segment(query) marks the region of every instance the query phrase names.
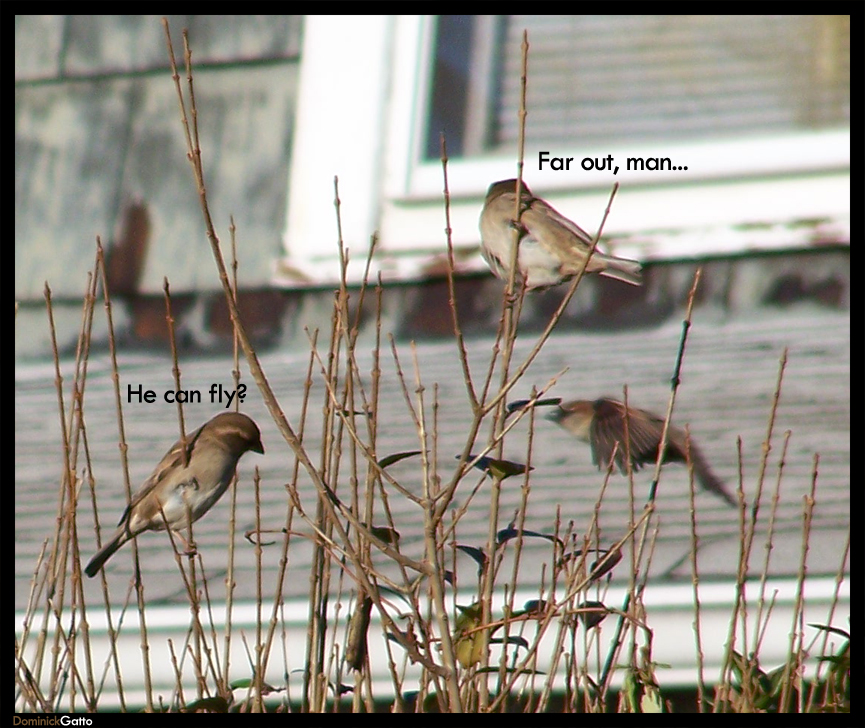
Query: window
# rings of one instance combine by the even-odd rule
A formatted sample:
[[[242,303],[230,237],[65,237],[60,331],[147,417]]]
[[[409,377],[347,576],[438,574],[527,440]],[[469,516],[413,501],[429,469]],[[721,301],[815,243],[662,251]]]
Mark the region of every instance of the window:
[[[529,35],[527,140],[524,177],[531,187],[590,230],[599,221],[614,181],[622,185],[606,230],[631,240],[616,253],[637,258],[694,256],[770,246],[809,244],[810,237],[738,238],[730,231],[820,218],[835,226],[827,237],[849,240],[849,16],[522,16],[396,16],[377,20],[375,40],[346,47],[358,34],[353,26],[340,35],[332,28],[322,37],[339,37],[340,72],[327,79],[326,87],[351,113],[342,117],[323,108],[310,112],[312,134],[303,139],[299,120],[296,141],[317,154],[312,172],[322,173],[321,154],[329,155],[329,175],[340,173],[341,198],[361,200],[365,228],[348,241],[355,261],[361,263],[372,230],[380,230],[378,266],[385,278],[415,277],[445,251],[439,134],[446,133],[453,242],[469,252],[479,245],[477,219],[487,186],[493,181],[515,176],[522,31]],[[676,170],[628,170],[627,159],[670,159]],[[539,169],[539,152],[575,160],[569,172]],[[581,160],[616,159],[619,173],[582,171]],[[306,241],[333,235],[332,213],[321,206],[319,235],[306,235]],[[314,200],[289,202],[309,219]],[[316,18],[307,24],[346,25],[348,20]],[[365,169],[353,190],[345,172]],[[293,250],[291,214],[287,250]]]

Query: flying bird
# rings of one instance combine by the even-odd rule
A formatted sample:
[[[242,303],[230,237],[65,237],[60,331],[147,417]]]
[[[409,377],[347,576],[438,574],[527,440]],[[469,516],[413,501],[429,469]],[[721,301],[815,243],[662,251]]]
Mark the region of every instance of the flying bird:
[[[656,462],[665,419],[649,411],[626,406],[622,403],[609,398],[601,398],[593,401],[577,400],[561,404],[547,416],[579,439],[590,444],[594,463],[601,469],[607,468],[617,443],[615,463],[623,474],[627,471],[626,454],[629,450],[632,470],[638,471],[643,465]],[[690,448],[690,457],[697,480],[704,489],[715,494],[732,506],[737,506],[737,500],[726,488],[724,484],[713,472],[699,447],[691,439]],[[663,462],[686,462],[686,439],[684,431],[671,425],[669,429]],[[629,448],[625,447],[625,416],[626,410],[628,419]]]

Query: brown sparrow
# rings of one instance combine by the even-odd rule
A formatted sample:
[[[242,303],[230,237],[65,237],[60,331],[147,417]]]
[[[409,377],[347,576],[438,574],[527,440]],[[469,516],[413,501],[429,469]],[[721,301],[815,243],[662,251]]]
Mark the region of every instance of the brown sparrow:
[[[524,182],[521,189],[520,202],[522,212],[518,223],[520,236],[517,278],[529,289],[545,289],[571,279],[577,274],[591,248],[592,236],[541,199],[534,197]],[[516,179],[494,182],[488,189],[480,219],[482,254],[494,274],[505,281],[509,276],[512,244],[514,240],[513,228],[518,224],[514,219]],[[596,249],[588,263],[585,273],[596,273],[635,285],[641,285],[641,265],[636,261],[606,255]]]
[[[121,517],[117,530],[85,567],[85,573],[92,578],[110,557],[124,544],[142,532],[164,530],[166,521],[173,532],[187,528],[187,505],[194,523],[203,516],[225,492],[234,474],[239,458],[249,450],[263,454],[264,450],[258,426],[253,420],[244,414],[230,412],[219,414],[187,436],[187,464],[184,468],[180,441],[175,443],[134,496]]]
[[[607,398],[601,398],[594,401],[571,401],[558,406],[548,417],[582,441],[588,442],[591,446],[593,461],[600,470],[607,467],[617,442],[615,461],[622,473],[626,472],[625,422],[624,417],[626,409],[623,403]],[[631,465],[635,472],[645,464],[656,462],[665,419],[648,411],[627,407]],[[726,489],[723,482],[714,475],[701,451],[692,440],[690,446],[690,455],[696,478],[703,488],[714,493],[734,507],[738,502]],[[663,462],[686,462],[686,440],[684,431],[671,425],[668,431],[667,444]]]

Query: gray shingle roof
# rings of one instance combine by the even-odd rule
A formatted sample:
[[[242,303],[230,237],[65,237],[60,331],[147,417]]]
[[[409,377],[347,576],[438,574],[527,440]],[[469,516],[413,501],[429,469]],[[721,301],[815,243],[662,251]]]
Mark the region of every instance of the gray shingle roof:
[[[690,428],[716,472],[732,486],[737,483],[736,437],[742,437],[744,491],[749,504],[754,496],[762,445],[783,347],[790,349],[764,489],[774,488],[784,431],[790,429],[770,572],[775,576],[795,575],[800,552],[802,497],[810,488],[814,454],[820,453],[817,499],[809,559],[809,574],[835,574],[848,531],[850,474],[849,313],[802,305],[725,317],[700,308],[691,329],[674,421]],[[522,397],[568,366],[552,394],[568,398],[620,397],[626,383],[632,405],[664,413],[681,326],[677,320],[654,329],[616,333],[555,333],[510,399]],[[52,367],[42,364],[19,364],[16,369],[16,526],[15,577],[17,609],[24,608],[38,552],[53,530],[62,460]],[[591,463],[590,449],[550,422],[536,421],[526,528],[551,534],[558,507],[565,527],[571,519],[578,534],[586,532],[603,478]],[[247,455],[241,462],[237,512],[236,599],[255,598],[254,549],[241,536],[254,525],[252,471],[260,466],[263,528],[282,528],[288,500],[283,485],[290,479],[295,459],[275,428],[250,377],[244,377],[250,388],[243,409],[260,423],[267,455]],[[84,410],[103,529],[112,529],[125,504],[119,461],[111,376],[106,355],[92,355]],[[454,342],[420,342],[416,348],[430,423],[435,383],[438,387],[438,471],[444,483],[450,479],[468,427],[469,409]],[[687,472],[680,464],[664,468],[657,504],[660,524],[652,570],[655,579],[689,579]],[[153,404],[126,404],[124,409],[133,489],[137,487],[177,436],[175,408],[159,400]],[[737,513],[711,494],[697,494],[702,578],[729,579],[734,574],[739,544]],[[383,377],[378,411],[378,456],[419,447],[389,353],[382,352]],[[138,539],[150,603],[186,601],[165,534],[146,534]],[[291,423],[297,426],[309,353],[275,351],[261,355],[262,365]],[[226,533],[230,499],[227,495],[194,529],[213,586],[221,582],[226,563]],[[170,361],[163,355],[121,354],[121,382],[163,392],[172,382]],[[603,538],[612,541],[624,534],[629,506],[625,478],[613,475],[600,513]],[[182,360],[184,387],[207,390],[214,381],[230,386],[232,363],[226,356]],[[389,500],[405,554],[422,555],[421,513],[418,507],[391,490]],[[457,529],[459,543],[482,546],[488,530],[489,483],[485,483]],[[306,596],[312,547],[307,540],[293,540],[285,598]],[[313,461],[318,463],[324,389],[316,366],[305,441]],[[83,561],[96,549],[86,481],[79,500],[79,531]],[[132,572],[130,547],[125,548],[108,563],[109,584],[119,600]],[[523,558],[523,577],[536,580],[550,553],[548,542],[529,538]],[[493,340],[477,337],[467,343],[473,376],[479,379],[487,366]],[[521,478],[504,482],[500,514],[503,528],[521,501]],[[405,487],[420,492],[419,460],[412,458],[388,469]],[[506,439],[505,458],[526,461],[526,419]],[[197,426],[219,410],[209,403],[186,408],[187,429]],[[264,549],[264,584],[272,584],[279,561],[279,546]],[[314,489],[303,471],[298,482],[305,509],[314,514]],[[474,583],[474,566],[467,557],[459,557],[459,578],[464,585]],[[635,478],[638,508],[648,491],[652,472],[643,471]],[[358,346],[363,382],[369,385],[370,346]],[[413,380],[409,342],[398,343],[404,372]],[[473,473],[462,484],[456,498],[461,504],[478,479]],[[99,580],[87,580],[86,599],[100,601]],[[526,335],[517,342],[516,361],[528,351],[535,337]],[[348,500],[348,479],[339,478],[335,487]],[[767,519],[761,518],[757,547],[765,536]],[[627,570],[619,566],[613,578],[628,579]],[[297,518],[293,528],[308,530]]]

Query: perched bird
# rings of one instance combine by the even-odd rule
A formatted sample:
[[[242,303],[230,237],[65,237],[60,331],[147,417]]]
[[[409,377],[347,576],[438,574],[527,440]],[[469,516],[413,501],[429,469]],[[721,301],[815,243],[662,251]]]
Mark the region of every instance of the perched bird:
[[[528,289],[544,289],[574,278],[591,249],[592,236],[541,199],[534,197],[526,185],[522,184],[520,199],[521,213],[519,223],[514,219],[516,179],[494,182],[488,189],[480,219],[483,256],[495,275],[504,280],[509,279],[511,250],[514,239],[513,229],[518,224],[520,236],[518,267],[518,277]],[[641,265],[636,261],[605,255],[596,248],[587,266],[586,273],[597,273],[635,285],[641,285]]]
[[[601,398],[594,401],[571,401],[558,406],[548,417],[578,438],[590,444],[594,463],[601,469],[608,466],[614,447],[619,443],[614,460],[622,473],[626,473],[625,420],[626,407],[623,403],[607,398]],[[665,419],[648,411],[627,407],[631,465],[635,472],[645,464],[656,462]],[[702,487],[724,499],[729,505],[736,506],[738,501],[726,490],[723,482],[714,475],[700,449],[691,440],[690,455],[696,478]],[[686,443],[685,432],[671,425],[668,431],[667,444],[663,462],[686,462]]]
[[[164,530],[166,521],[173,532],[187,527],[187,504],[194,522],[204,515],[224,493],[233,477],[240,457],[249,450],[263,454],[264,450],[258,426],[253,420],[244,414],[229,412],[219,414],[187,436],[187,463],[184,467],[180,440],[175,443],[134,496],[121,517],[117,530],[85,567],[85,573],[92,578],[110,557],[124,544],[142,532]]]

